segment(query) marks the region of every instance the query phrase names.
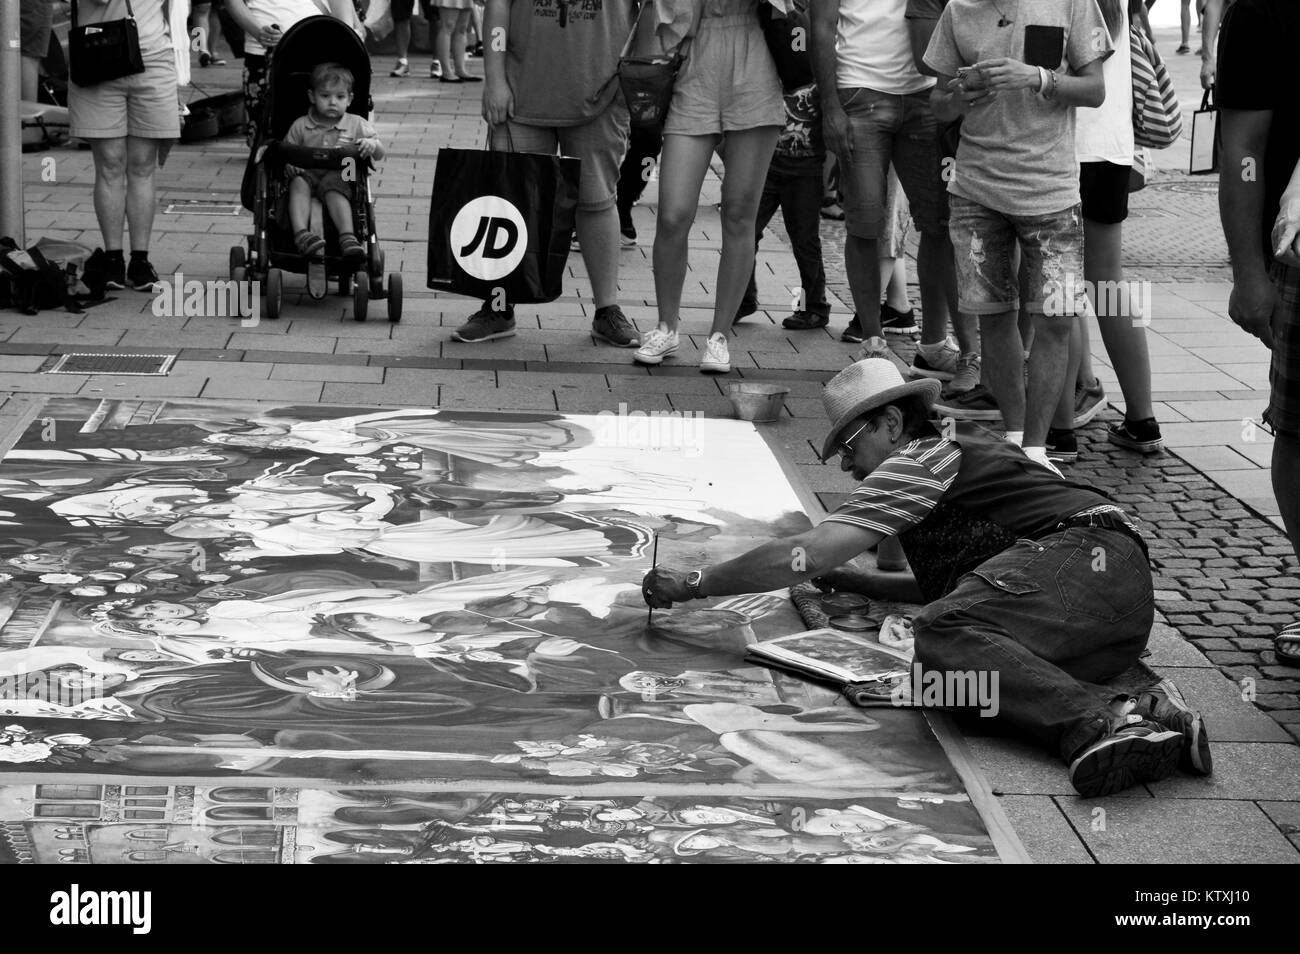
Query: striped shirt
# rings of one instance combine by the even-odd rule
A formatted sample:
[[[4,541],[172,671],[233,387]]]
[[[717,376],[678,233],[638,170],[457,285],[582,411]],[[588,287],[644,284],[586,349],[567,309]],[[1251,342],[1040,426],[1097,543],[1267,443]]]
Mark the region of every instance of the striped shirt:
[[[826,521],[849,524],[893,536],[919,523],[929,515],[957,477],[962,457],[961,447],[954,441],[935,435],[914,440],[898,449],[868,475],[843,504],[826,517]]]

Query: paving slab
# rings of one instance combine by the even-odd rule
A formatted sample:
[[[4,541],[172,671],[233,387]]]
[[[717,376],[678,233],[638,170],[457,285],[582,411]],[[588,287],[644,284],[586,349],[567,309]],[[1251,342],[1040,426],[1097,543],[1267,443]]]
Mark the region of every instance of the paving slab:
[[[1213,744],[1214,775],[1207,778],[1179,775],[1147,786],[1158,799],[1215,799],[1300,801],[1300,748],[1293,743],[1224,742]]]
[[[1006,814],[1014,830],[1033,862],[1037,864],[1094,864],[1094,860],[1083,846],[1076,831],[1052,797],[1027,795],[1002,795],[996,802]]]

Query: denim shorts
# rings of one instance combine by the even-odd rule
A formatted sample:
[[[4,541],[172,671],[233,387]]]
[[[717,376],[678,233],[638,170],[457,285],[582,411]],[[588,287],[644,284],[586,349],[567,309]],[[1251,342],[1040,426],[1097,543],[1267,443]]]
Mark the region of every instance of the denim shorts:
[[[892,162],[909,204],[913,221],[923,235],[943,235],[947,226],[948,202],[942,179],[936,120],[930,105],[930,90],[904,95],[888,94],[865,88],[842,88],[838,92],[851,129],[853,148],[851,157],[841,157],[840,171],[847,233],[857,238],[880,239],[890,213],[887,197],[889,170]]]
[[[1026,305],[1028,312],[1053,316],[1087,316],[1092,313],[1083,276],[1083,229],[1080,205],[1044,215],[1014,215],[998,212],[957,195],[950,195],[949,227],[955,253],[959,292],[959,310],[972,315],[994,315],[1019,309],[1019,280],[1012,268],[1013,252],[1018,241],[1021,252],[1021,269],[1026,271],[1025,287],[1030,296]]]

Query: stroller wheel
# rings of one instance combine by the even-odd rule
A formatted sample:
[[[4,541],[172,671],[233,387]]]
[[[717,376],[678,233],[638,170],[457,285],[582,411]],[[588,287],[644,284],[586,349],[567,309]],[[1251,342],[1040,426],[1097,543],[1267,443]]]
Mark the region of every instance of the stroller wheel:
[[[402,276],[398,273],[390,273],[388,277],[387,293],[386,297],[388,318],[391,323],[400,322],[402,307]]]
[[[241,283],[245,281],[247,276],[247,268],[242,265],[231,267],[230,274],[230,278],[232,282]]]
[[[362,277],[358,276],[354,284],[353,296],[354,302],[354,319],[359,322],[366,322],[369,299],[369,284]]]
[[[283,290],[283,272],[277,268],[272,268],[267,271],[266,282],[267,317],[274,320],[281,318],[281,313]]]
[[[246,264],[246,258],[245,249],[241,246],[231,246],[229,256],[229,266],[230,276],[232,280],[242,280],[242,278],[236,278],[235,273],[237,269],[242,269]]]

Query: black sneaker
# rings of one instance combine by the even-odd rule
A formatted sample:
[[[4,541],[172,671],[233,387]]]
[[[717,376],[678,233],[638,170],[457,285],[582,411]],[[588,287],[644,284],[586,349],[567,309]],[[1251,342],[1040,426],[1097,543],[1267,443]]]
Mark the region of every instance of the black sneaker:
[[[474,343],[513,336],[516,334],[516,325],[512,308],[501,311],[492,310],[485,306],[470,316],[467,322],[452,333],[452,339],[467,343]]]
[[[630,209],[619,207],[618,212],[621,242],[621,246],[625,248],[636,246],[638,237],[633,221]]]
[[[146,259],[132,259],[126,269],[125,280],[127,287],[137,291],[151,292],[155,290],[160,281],[159,277],[153,265]]]
[[[86,260],[83,269],[82,282],[92,291],[92,295],[102,298],[104,289],[121,290],[126,287],[125,262],[120,258],[113,259],[98,247]]]
[[[789,330],[812,330],[827,327],[829,320],[828,315],[809,311],[797,311],[782,320],[782,326]]]
[[[914,309],[909,308],[907,312],[901,312],[882,302],[880,315],[882,327],[886,334],[912,334],[920,331],[915,322]]]
[[[861,326],[859,316],[855,313],[849,323],[841,334],[840,338],[841,342],[856,343],[864,342],[865,334]]]
[[[1159,453],[1163,445],[1160,429],[1154,417],[1139,421],[1125,419],[1122,423],[1111,425],[1108,430],[1107,438],[1110,443],[1145,454]]]
[[[1075,463],[1078,459],[1078,444],[1074,429],[1067,429],[1049,428],[1045,443],[1048,459],[1056,463]]]
[[[1212,775],[1213,767],[1207,732],[1201,715],[1190,708],[1181,692],[1171,680],[1166,678],[1156,685],[1138,693],[1135,710],[1166,728],[1181,733],[1184,743],[1178,767],[1190,773],[1206,776]]]
[[[944,397],[933,405],[934,411],[940,415],[950,417],[956,420],[1001,421],[1001,413],[991,391],[981,385],[977,385],[969,391]]]
[[[1069,765],[1069,779],[1076,790],[1082,797],[1096,797],[1114,794],[1137,784],[1162,780],[1174,772],[1184,747],[1182,734],[1130,712],[1113,718],[1097,740],[1080,751]]]
[[[640,346],[640,338],[636,327],[624,314],[619,306],[613,305],[597,309],[592,326],[592,336],[617,347],[632,348]]]

